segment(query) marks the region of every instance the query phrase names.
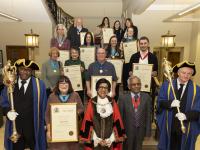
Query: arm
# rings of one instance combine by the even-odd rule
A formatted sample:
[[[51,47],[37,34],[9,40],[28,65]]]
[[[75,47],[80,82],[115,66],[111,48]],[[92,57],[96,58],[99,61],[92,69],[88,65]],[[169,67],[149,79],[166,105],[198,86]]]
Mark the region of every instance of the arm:
[[[91,99],[92,95],[91,90],[90,81],[86,81],[87,93],[87,94]]]
[[[47,68],[48,70],[47,65],[46,63],[42,65],[41,76],[41,78],[44,82],[46,86],[46,88],[51,88],[51,86],[48,80],[47,79]]]
[[[112,81],[112,97],[111,95],[112,98],[115,97],[116,93],[115,92],[117,82],[116,81]]]
[[[150,137],[151,135],[151,123],[152,109],[152,99],[148,94],[147,104],[146,108],[147,112],[146,110],[146,118],[147,116],[146,120],[147,118],[146,123],[146,137]]]

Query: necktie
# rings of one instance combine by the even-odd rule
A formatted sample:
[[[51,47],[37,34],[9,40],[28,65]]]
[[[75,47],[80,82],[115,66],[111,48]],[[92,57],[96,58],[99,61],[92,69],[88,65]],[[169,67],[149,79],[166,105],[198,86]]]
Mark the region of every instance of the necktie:
[[[135,109],[134,107],[135,113],[135,123],[136,127],[139,127],[139,122],[140,114],[138,112],[138,107],[140,102],[138,98],[139,98],[138,94],[135,94],[134,98],[135,102],[134,105]]]
[[[177,97],[179,101],[181,98],[182,93],[184,84],[180,84],[180,88],[178,90],[178,94],[177,92],[178,95]]]
[[[137,101],[139,97],[138,94],[134,94],[136,95],[134,97],[135,101]]]
[[[22,84],[20,90],[20,94],[24,95],[25,93],[24,89],[24,85],[26,82],[26,80],[22,80],[21,83]]]

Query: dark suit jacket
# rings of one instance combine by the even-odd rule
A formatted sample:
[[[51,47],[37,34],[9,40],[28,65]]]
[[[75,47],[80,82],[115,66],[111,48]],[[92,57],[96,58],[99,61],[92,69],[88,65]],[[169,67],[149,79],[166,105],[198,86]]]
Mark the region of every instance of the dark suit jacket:
[[[153,64],[153,71],[158,71],[158,61],[156,55],[152,54],[154,53],[149,52],[148,55],[148,60],[149,64]],[[140,52],[136,52],[138,53],[133,54],[131,57],[129,64],[130,66],[130,70],[128,71],[132,71],[132,63],[139,63],[140,56]]]
[[[134,147],[134,133],[136,132],[134,126],[134,119],[133,121],[134,115],[134,108],[132,102],[131,94],[129,91],[129,93],[122,95],[119,96],[119,98],[118,103],[122,119],[124,124],[125,130],[127,137],[126,141],[124,144],[124,150],[132,150]],[[150,136],[151,134],[151,98],[148,93],[141,92],[140,95],[141,102],[138,108],[138,114],[139,112],[141,117],[140,120],[140,128],[143,128],[143,133],[138,134],[137,137],[140,136],[144,136],[140,138],[143,139],[145,135],[146,136]]]
[[[72,47],[80,47],[81,43],[80,42],[80,33],[79,35],[78,31],[76,27],[71,27],[69,31],[68,32],[68,39],[69,39],[71,43],[70,42],[71,46]],[[88,29],[86,28],[82,28],[81,32],[88,32]]]

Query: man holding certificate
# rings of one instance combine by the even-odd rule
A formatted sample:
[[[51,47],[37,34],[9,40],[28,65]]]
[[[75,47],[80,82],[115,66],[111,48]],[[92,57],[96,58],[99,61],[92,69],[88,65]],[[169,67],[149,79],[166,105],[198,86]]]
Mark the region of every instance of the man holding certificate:
[[[94,76],[112,76],[112,96],[110,97],[114,97],[115,95],[115,91],[117,79],[116,72],[114,67],[111,63],[106,61],[106,53],[105,49],[101,48],[100,47],[97,51],[97,61],[96,61],[93,63],[89,65],[88,72],[86,79],[87,93],[87,94],[90,98],[92,97],[91,86],[91,77]]]
[[[130,65],[129,75],[130,74],[132,74],[133,67],[133,63],[146,64],[153,64],[153,71],[151,75],[152,77],[156,77],[157,76],[158,68],[158,62],[157,58],[154,54],[150,52],[149,47],[149,39],[146,37],[144,36],[139,39],[139,45],[140,51],[132,55],[129,63]],[[155,108],[153,107],[154,105],[155,91],[156,85],[154,81],[155,80],[151,80],[151,87],[152,93],[151,91],[152,101],[152,108]],[[142,78],[141,79],[142,81]]]

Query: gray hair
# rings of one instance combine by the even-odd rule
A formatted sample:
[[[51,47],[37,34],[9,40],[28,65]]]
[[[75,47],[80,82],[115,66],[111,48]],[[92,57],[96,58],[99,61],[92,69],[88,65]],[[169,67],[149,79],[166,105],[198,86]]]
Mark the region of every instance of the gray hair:
[[[141,84],[141,79],[139,77],[132,75],[128,78],[128,80],[127,81],[129,86],[131,80],[134,79],[138,79]]]
[[[57,38],[58,36],[57,29],[60,27],[64,29],[64,40],[67,36],[67,30],[65,26],[66,25],[61,24],[57,24],[54,31],[54,37]]]

